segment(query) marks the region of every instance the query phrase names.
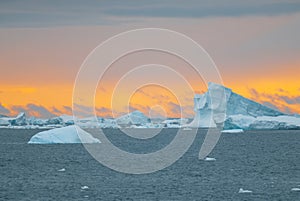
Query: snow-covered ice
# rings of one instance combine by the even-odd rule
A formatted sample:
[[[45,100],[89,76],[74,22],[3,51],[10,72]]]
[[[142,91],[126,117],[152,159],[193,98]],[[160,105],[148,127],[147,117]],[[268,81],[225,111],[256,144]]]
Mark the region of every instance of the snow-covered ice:
[[[68,143],[100,143],[100,141],[91,135],[80,128],[76,126],[66,126],[68,127],[58,128],[41,132],[38,133],[32,137],[28,143],[31,144],[47,144]]]

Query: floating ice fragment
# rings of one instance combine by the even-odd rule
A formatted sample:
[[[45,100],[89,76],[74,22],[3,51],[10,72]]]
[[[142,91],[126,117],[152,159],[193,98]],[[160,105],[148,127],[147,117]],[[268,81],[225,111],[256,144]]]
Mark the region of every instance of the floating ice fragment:
[[[216,159],[214,158],[207,157],[203,160],[208,161],[216,161]]]
[[[87,186],[82,186],[81,189],[84,190],[85,190],[90,188]]]
[[[238,193],[252,193],[252,191],[250,190],[245,190],[242,188],[240,188]]]
[[[300,191],[300,188],[292,188],[291,191]]]
[[[63,168],[56,171],[61,172],[67,171],[65,170],[67,169]]]
[[[242,129],[232,129],[228,130],[223,130],[222,133],[242,133],[245,131]]]

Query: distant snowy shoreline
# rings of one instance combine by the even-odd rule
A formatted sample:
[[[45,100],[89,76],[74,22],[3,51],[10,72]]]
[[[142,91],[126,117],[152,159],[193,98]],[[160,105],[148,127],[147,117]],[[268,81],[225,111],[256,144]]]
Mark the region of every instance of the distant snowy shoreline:
[[[300,129],[300,115],[288,115],[248,99],[235,93],[230,89],[214,83],[209,83],[208,90],[205,94],[196,94],[194,100],[194,106],[195,116],[192,121],[186,118],[178,119],[163,119],[154,121],[150,119],[141,112],[137,110],[114,119],[98,117],[90,117],[77,119],[73,119],[73,116],[63,115],[47,119],[44,119],[32,117],[27,117],[24,112],[15,117],[0,117],[0,128],[27,129],[49,129],[65,127],[75,124],[83,128],[186,128],[186,130],[190,128],[212,128],[217,127],[214,113],[220,113],[221,110],[224,117],[219,119],[224,130],[240,129],[245,130],[296,130]]]

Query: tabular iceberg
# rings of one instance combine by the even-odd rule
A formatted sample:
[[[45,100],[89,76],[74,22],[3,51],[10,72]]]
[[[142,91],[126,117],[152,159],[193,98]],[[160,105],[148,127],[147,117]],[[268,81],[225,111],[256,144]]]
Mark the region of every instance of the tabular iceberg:
[[[225,123],[226,130],[227,129],[246,129],[250,130],[269,129],[277,129],[275,130],[284,129],[300,129],[300,118],[295,116],[282,115],[278,116],[264,116],[256,117],[241,115],[233,115],[228,117]]]
[[[76,126],[66,126],[68,127],[58,128],[41,132],[38,133],[32,137],[28,143],[31,144],[55,144],[76,143],[100,143],[100,141],[88,133]]]

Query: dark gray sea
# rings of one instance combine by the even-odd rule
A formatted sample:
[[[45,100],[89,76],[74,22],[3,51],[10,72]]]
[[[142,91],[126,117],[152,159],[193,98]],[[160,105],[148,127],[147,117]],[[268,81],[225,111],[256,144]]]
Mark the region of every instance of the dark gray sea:
[[[217,159],[214,161],[204,161],[198,159],[199,150],[205,135],[205,130],[200,130],[194,143],[185,155],[171,166],[158,172],[142,175],[133,175],[116,172],[102,165],[94,159],[89,154],[81,144],[68,144],[34,145],[26,144],[30,137],[41,130],[26,130],[0,129],[0,200],[79,200],[178,200],[182,201],[189,200],[266,200],[300,201],[300,192],[290,190],[294,188],[300,188],[300,131],[295,130],[285,131],[249,131],[237,134],[222,134],[221,138],[210,156]],[[109,129],[104,132],[116,145],[125,150],[133,149],[151,151],[159,149],[169,143],[176,133],[176,129],[166,129],[158,136],[156,141],[151,146],[139,140],[130,141],[130,138],[123,135],[117,129]],[[251,190],[252,193],[238,193],[240,188]],[[64,168],[66,171],[57,171]]]

